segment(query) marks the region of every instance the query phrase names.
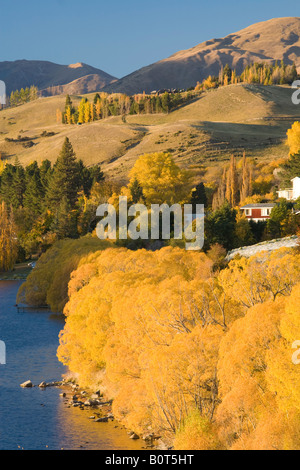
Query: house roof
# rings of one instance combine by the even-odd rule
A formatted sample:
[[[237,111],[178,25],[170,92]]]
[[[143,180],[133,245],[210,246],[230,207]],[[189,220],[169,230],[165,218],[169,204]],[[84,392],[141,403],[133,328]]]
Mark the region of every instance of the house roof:
[[[263,208],[273,208],[277,205],[274,203],[258,203],[254,204],[248,204],[240,208],[240,209]]]

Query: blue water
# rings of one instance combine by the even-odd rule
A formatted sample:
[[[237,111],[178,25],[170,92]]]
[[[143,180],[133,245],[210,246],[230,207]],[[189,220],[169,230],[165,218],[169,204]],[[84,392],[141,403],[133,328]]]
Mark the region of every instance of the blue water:
[[[89,411],[82,411],[77,408],[67,408],[59,394],[61,390],[57,388],[49,388],[42,390],[37,387],[30,389],[21,389],[20,384],[27,380],[31,380],[36,386],[44,380],[48,382],[62,379],[61,375],[65,372],[63,365],[59,363],[56,357],[56,352],[59,340],[58,335],[63,326],[63,319],[48,312],[32,312],[18,313],[15,305],[17,291],[22,282],[16,281],[0,281],[0,340],[5,342],[7,351],[6,365],[0,365],[0,450],[15,450],[19,448],[29,450],[52,449],[125,449],[140,449],[141,443],[130,440],[127,435],[126,431],[115,422],[109,423],[95,423],[87,418],[93,413]]]

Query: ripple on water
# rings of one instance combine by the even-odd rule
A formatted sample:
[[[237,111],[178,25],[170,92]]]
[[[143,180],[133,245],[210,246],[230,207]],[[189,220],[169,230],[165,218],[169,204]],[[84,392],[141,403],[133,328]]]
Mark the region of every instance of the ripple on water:
[[[56,388],[49,388],[42,390],[37,387],[32,389],[22,389],[19,385],[29,378],[34,384],[38,384],[44,380],[49,381],[58,380],[65,371],[64,366],[57,361],[56,353],[59,332],[63,327],[63,319],[55,316],[48,312],[30,312],[18,313],[14,306],[18,289],[22,282],[18,281],[0,281],[0,340],[5,341],[7,350],[7,364],[0,367],[0,450],[13,450],[19,447],[26,449],[91,449],[136,450],[141,448],[143,442],[130,440],[125,430],[115,422],[105,423],[96,423],[88,419],[92,411],[81,411],[76,408],[66,408],[60,395],[60,390]]]

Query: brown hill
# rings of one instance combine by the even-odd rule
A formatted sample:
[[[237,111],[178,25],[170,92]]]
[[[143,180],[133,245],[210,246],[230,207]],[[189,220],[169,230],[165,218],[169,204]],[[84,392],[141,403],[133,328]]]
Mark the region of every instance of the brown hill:
[[[102,76],[95,74],[91,74],[77,79],[67,84],[63,85],[52,86],[48,88],[41,90],[41,96],[53,96],[63,94],[75,95],[82,94],[86,94],[90,93],[95,92],[101,89],[105,86],[107,82]]]
[[[165,88],[186,88],[195,84],[210,75],[218,75],[220,68],[228,64],[240,73],[247,64],[254,62],[272,62],[276,60],[283,60],[287,64],[295,63],[300,69],[300,17],[293,18],[279,18],[255,24],[247,28],[220,39],[213,39],[200,44],[190,49],[178,52],[170,57],[143,68],[129,75],[106,87],[104,91],[124,92],[130,94],[144,91],[148,92]]]
[[[13,62],[0,62],[0,80],[3,80],[6,84],[8,95],[12,91],[34,85],[40,90],[46,89],[45,94],[49,96],[52,88],[56,95],[61,86],[62,93],[68,92],[64,89],[64,85],[70,84],[70,89],[72,89],[72,93],[82,93],[88,91],[96,91],[104,86],[113,82],[116,78],[99,69],[93,67],[83,63],[67,65],[61,65],[46,61],[17,60]]]
[[[140,154],[156,152],[169,152],[180,166],[191,170],[206,183],[215,178],[215,172],[222,172],[222,165],[230,160],[232,154],[240,158],[246,150],[246,156],[264,161],[275,160],[288,156],[288,148],[285,144],[287,130],[294,122],[300,120],[300,107],[293,105],[291,100],[292,92],[290,86],[265,86],[240,84],[221,87],[205,92],[192,102],[168,114],[147,114],[126,116],[126,122],[119,116],[80,125],[67,125],[56,121],[56,109],[64,110],[66,100],[63,95],[43,98],[12,108],[8,108],[0,111],[0,158],[14,164],[16,156],[22,164],[26,165],[35,160],[39,162],[45,159],[56,161],[65,138],[69,137],[77,156],[88,165],[100,164],[108,177],[126,182],[129,172]],[[81,95],[71,96],[74,107],[78,105],[81,99]],[[31,145],[23,141],[24,137],[30,138]],[[91,101],[95,94],[84,95]]]

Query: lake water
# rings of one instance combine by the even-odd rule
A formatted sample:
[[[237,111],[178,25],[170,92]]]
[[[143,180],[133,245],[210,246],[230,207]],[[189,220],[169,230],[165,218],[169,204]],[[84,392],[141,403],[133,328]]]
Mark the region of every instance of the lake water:
[[[56,357],[56,352],[58,345],[58,335],[63,326],[63,320],[59,317],[52,315],[48,312],[32,312],[18,313],[15,305],[17,291],[22,282],[14,281],[0,281],[0,340],[5,342],[7,351],[6,365],[0,365],[0,450],[16,450],[21,447],[27,450],[58,449],[79,449],[130,450],[141,449],[141,441],[133,441],[129,439],[125,430],[115,422],[105,423],[96,423],[87,418],[93,413],[89,411],[81,411],[77,408],[67,408],[59,394],[61,390],[57,388],[49,388],[42,390],[37,387],[30,389],[20,389],[20,384],[29,379],[36,385],[44,380],[48,382],[58,380],[65,371],[63,365],[59,363]]]

